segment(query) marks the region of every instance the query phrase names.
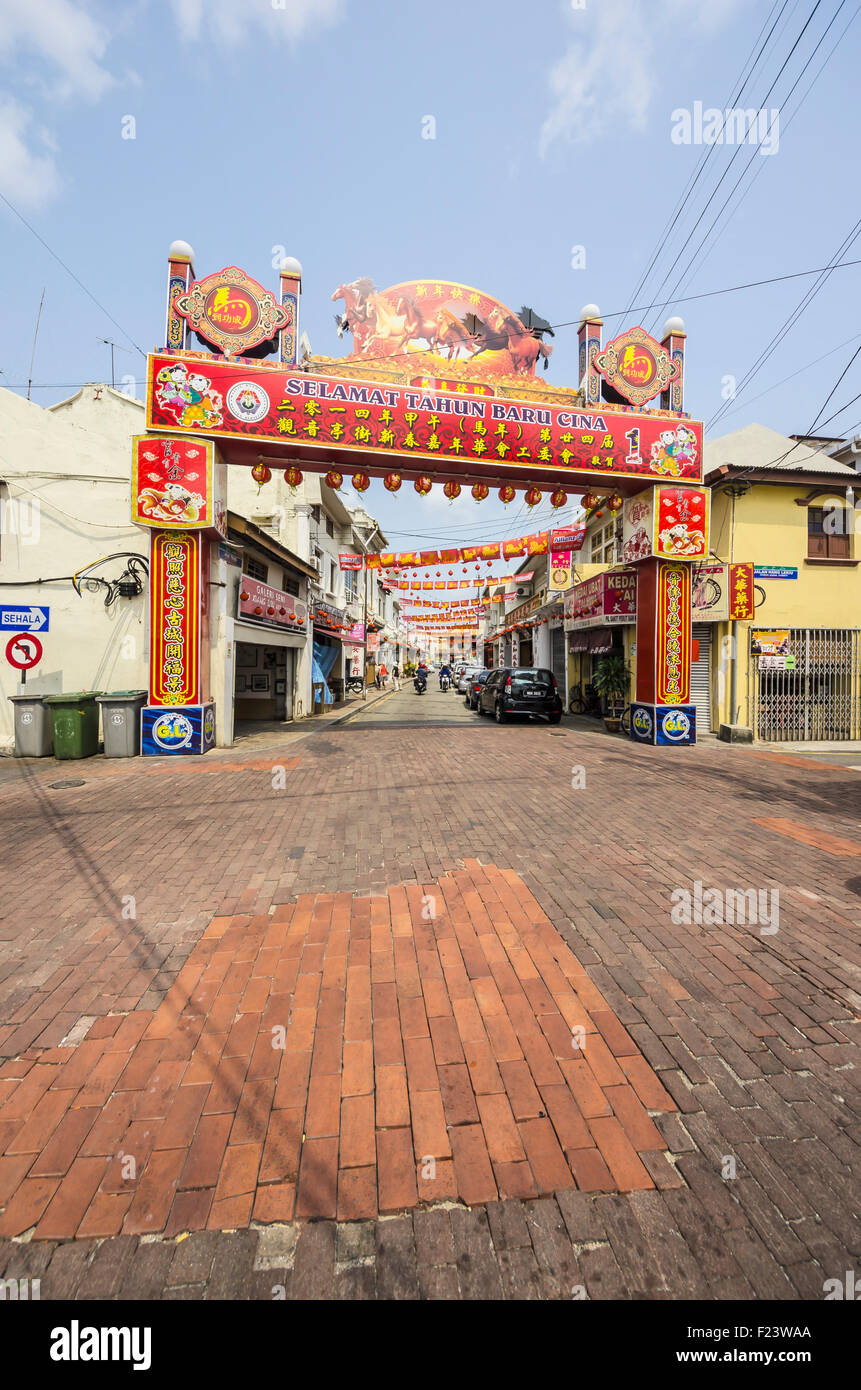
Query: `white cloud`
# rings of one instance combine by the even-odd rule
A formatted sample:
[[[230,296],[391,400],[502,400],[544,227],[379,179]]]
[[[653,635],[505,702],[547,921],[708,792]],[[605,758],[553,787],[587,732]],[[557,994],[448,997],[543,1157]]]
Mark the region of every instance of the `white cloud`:
[[[29,208],[40,207],[56,195],[60,186],[60,177],[53,155],[56,145],[47,132],[40,131],[36,137],[46,147],[44,152],[37,149],[29,128],[32,120],[31,113],[11,98],[0,99],[0,191],[12,200]]]
[[[108,45],[108,33],[81,7],[68,0],[0,0],[0,60],[17,60],[19,75],[22,67],[20,56],[36,55],[59,73],[59,82],[51,73],[51,93],[64,99],[73,96],[97,100],[114,81],[101,61]]]
[[[307,30],[329,26],[340,17],[344,0],[210,0],[204,5],[203,0],[173,0],[172,8],[182,37],[197,42],[208,39],[221,43],[237,43],[247,38],[252,27],[262,28],[273,39],[298,40]]]
[[[689,0],[667,0],[661,11],[641,0],[600,0],[600,4],[569,15],[569,21],[577,36],[550,71],[548,80],[554,102],[540,130],[539,151],[542,159],[557,139],[586,144],[609,128],[636,131],[645,128],[650,104],[657,88],[664,87],[667,64],[658,61],[657,42],[664,48],[679,34],[700,39],[719,30],[737,9],[741,0],[712,0],[706,5],[691,4]]]

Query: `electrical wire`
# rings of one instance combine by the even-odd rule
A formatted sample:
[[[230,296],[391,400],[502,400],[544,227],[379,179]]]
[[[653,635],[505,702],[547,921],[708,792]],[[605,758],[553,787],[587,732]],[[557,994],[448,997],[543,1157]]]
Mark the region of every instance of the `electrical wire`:
[[[659,237],[646,270],[642,274],[626,306],[625,314],[630,313],[632,302],[644,288],[655,264],[666,246],[676,224],[716,148],[715,144],[707,145],[701,156],[693,176],[689,179],[669,220]],[[783,0],[780,12],[759,51],[749,74],[745,78],[744,73],[750,59],[750,55],[743,66],[741,75],[737,80],[740,84],[734,97],[729,96],[725,104],[725,109],[733,108],[740,102],[742,93],[759,61],[789,0]],[[751,50],[753,52],[779,1],[775,1]]]
[[[83,282],[62,259],[10,201],[6,196],[0,193],[0,199],[31,233],[100,310],[110,321],[127,339],[145,359],[147,354],[123,327],[100,302]]]
[[[699,254],[717,225],[771,131],[771,122],[768,131],[752,152],[741,173],[683,269],[677,277],[671,293],[677,292]],[[708,207],[744,146],[738,144],[713,192],[687,236],[684,245],[677,254],[656,293],[661,292],[676,265],[687,252],[691,240]],[[760,110],[765,110],[767,101],[786,66],[821,0],[817,0],[817,4],[808,19],[797,40],[760,106]],[[841,0],[838,8],[806,61],[808,64],[818,51],[847,1]],[[780,106],[785,105],[800,82],[807,68],[803,66]]]

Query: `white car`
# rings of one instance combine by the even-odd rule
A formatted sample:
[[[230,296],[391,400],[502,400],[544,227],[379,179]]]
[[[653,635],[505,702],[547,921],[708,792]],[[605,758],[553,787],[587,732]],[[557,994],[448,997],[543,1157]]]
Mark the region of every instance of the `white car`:
[[[455,673],[455,678],[457,682],[457,691],[462,694],[466,693],[470,680],[485,668],[481,666],[473,666],[461,668]]]

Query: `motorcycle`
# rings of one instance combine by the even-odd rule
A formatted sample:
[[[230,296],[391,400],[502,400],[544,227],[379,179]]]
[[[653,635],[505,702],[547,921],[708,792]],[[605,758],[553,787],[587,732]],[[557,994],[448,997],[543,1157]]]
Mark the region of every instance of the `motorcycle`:
[[[416,693],[419,694],[425,693],[427,688],[427,682],[425,677],[417,674],[414,679],[414,688]]]
[[[449,677],[445,674],[440,677],[440,688],[441,692],[447,692],[450,687]]]

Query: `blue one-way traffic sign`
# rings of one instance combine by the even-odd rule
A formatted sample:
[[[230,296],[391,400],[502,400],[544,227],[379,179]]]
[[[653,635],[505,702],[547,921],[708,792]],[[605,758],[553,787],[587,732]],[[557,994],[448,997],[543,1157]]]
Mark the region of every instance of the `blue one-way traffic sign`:
[[[0,605],[0,630],[33,631],[49,631],[49,607]]]

